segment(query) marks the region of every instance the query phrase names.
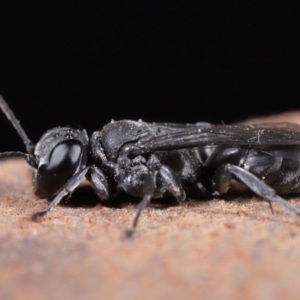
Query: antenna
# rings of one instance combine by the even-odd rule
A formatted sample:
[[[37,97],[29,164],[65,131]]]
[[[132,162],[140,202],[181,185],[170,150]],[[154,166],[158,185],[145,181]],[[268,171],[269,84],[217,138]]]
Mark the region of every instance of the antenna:
[[[35,146],[27,136],[27,135],[21,126],[19,120],[17,120],[14,114],[7,104],[2,96],[0,94],[0,107],[7,118],[12,124],[23,141],[25,145],[26,149],[29,154],[33,154]]]

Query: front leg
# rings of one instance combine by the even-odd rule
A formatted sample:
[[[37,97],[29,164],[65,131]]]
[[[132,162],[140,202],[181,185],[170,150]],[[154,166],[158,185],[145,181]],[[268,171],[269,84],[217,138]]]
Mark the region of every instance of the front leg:
[[[109,183],[105,175],[104,174],[97,166],[94,165],[90,167],[90,169],[89,173],[87,177],[99,198],[102,200],[107,201],[111,200],[113,197],[112,188]]]
[[[72,176],[64,186],[60,192],[53,200],[48,207],[47,207],[42,211],[35,213],[31,216],[33,221],[37,221],[48,213],[61,201],[64,196],[71,194],[80,183],[87,173],[89,169],[89,167],[85,167],[85,168],[76,174]]]

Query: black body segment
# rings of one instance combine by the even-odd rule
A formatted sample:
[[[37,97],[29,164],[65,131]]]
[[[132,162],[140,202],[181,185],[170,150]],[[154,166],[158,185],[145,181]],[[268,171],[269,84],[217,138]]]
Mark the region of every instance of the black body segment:
[[[140,121],[123,120],[107,124],[99,131],[95,131],[89,140],[86,131],[65,127],[58,127],[46,132],[34,148],[18,121],[2,97],[0,95],[0,107],[22,138],[28,153],[16,152],[0,153],[0,159],[12,157],[23,157],[34,170],[34,184],[36,192],[42,197],[54,199],[44,211],[32,215],[34,220],[46,214],[65,196],[71,193],[85,176],[88,179],[101,200],[111,201],[120,189],[141,200],[137,214],[126,235],[131,236],[138,222],[140,214],[153,198],[171,197],[177,201],[184,201],[189,193],[201,197],[219,196],[230,190],[232,178],[269,202],[278,202],[292,214],[300,215],[300,211],[282,198],[278,194],[300,194],[300,125],[290,123],[243,125],[213,125],[206,123],[189,124],[163,123],[148,123]]]

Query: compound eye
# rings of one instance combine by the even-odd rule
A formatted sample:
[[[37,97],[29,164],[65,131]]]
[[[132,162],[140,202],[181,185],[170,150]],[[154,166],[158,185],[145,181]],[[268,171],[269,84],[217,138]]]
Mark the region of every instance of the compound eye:
[[[46,195],[51,195],[58,191],[72,176],[76,170],[79,164],[82,151],[82,146],[78,141],[69,140],[58,145],[52,150],[49,156],[49,160],[47,164],[42,165],[38,168],[37,177],[37,189]]]

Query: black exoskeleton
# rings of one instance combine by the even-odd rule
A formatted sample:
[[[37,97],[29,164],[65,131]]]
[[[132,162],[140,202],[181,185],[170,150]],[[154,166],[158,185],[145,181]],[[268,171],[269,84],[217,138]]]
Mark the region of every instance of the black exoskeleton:
[[[90,181],[98,196],[104,201],[111,201],[120,189],[135,197],[141,198],[136,217],[126,235],[132,235],[142,211],[150,202],[151,198],[163,198],[168,195],[179,201],[186,200],[186,193],[201,196],[218,196],[226,193],[230,187],[231,179],[234,179],[268,201],[282,204],[291,214],[300,215],[300,211],[283,199],[278,194],[300,193],[300,125],[287,123],[247,125],[213,125],[206,123],[189,124],[149,123],[126,120],[108,123],[101,131],[95,131],[89,139],[86,131],[67,127],[57,127],[46,132],[35,147],[31,142],[3,98],[0,95],[0,107],[17,131],[25,144],[28,153],[16,152],[0,153],[0,159],[12,157],[23,157],[34,170],[34,185],[37,194],[45,198],[53,197],[53,200],[45,210],[32,214],[33,221],[45,215],[67,195],[71,193],[85,177]]]

